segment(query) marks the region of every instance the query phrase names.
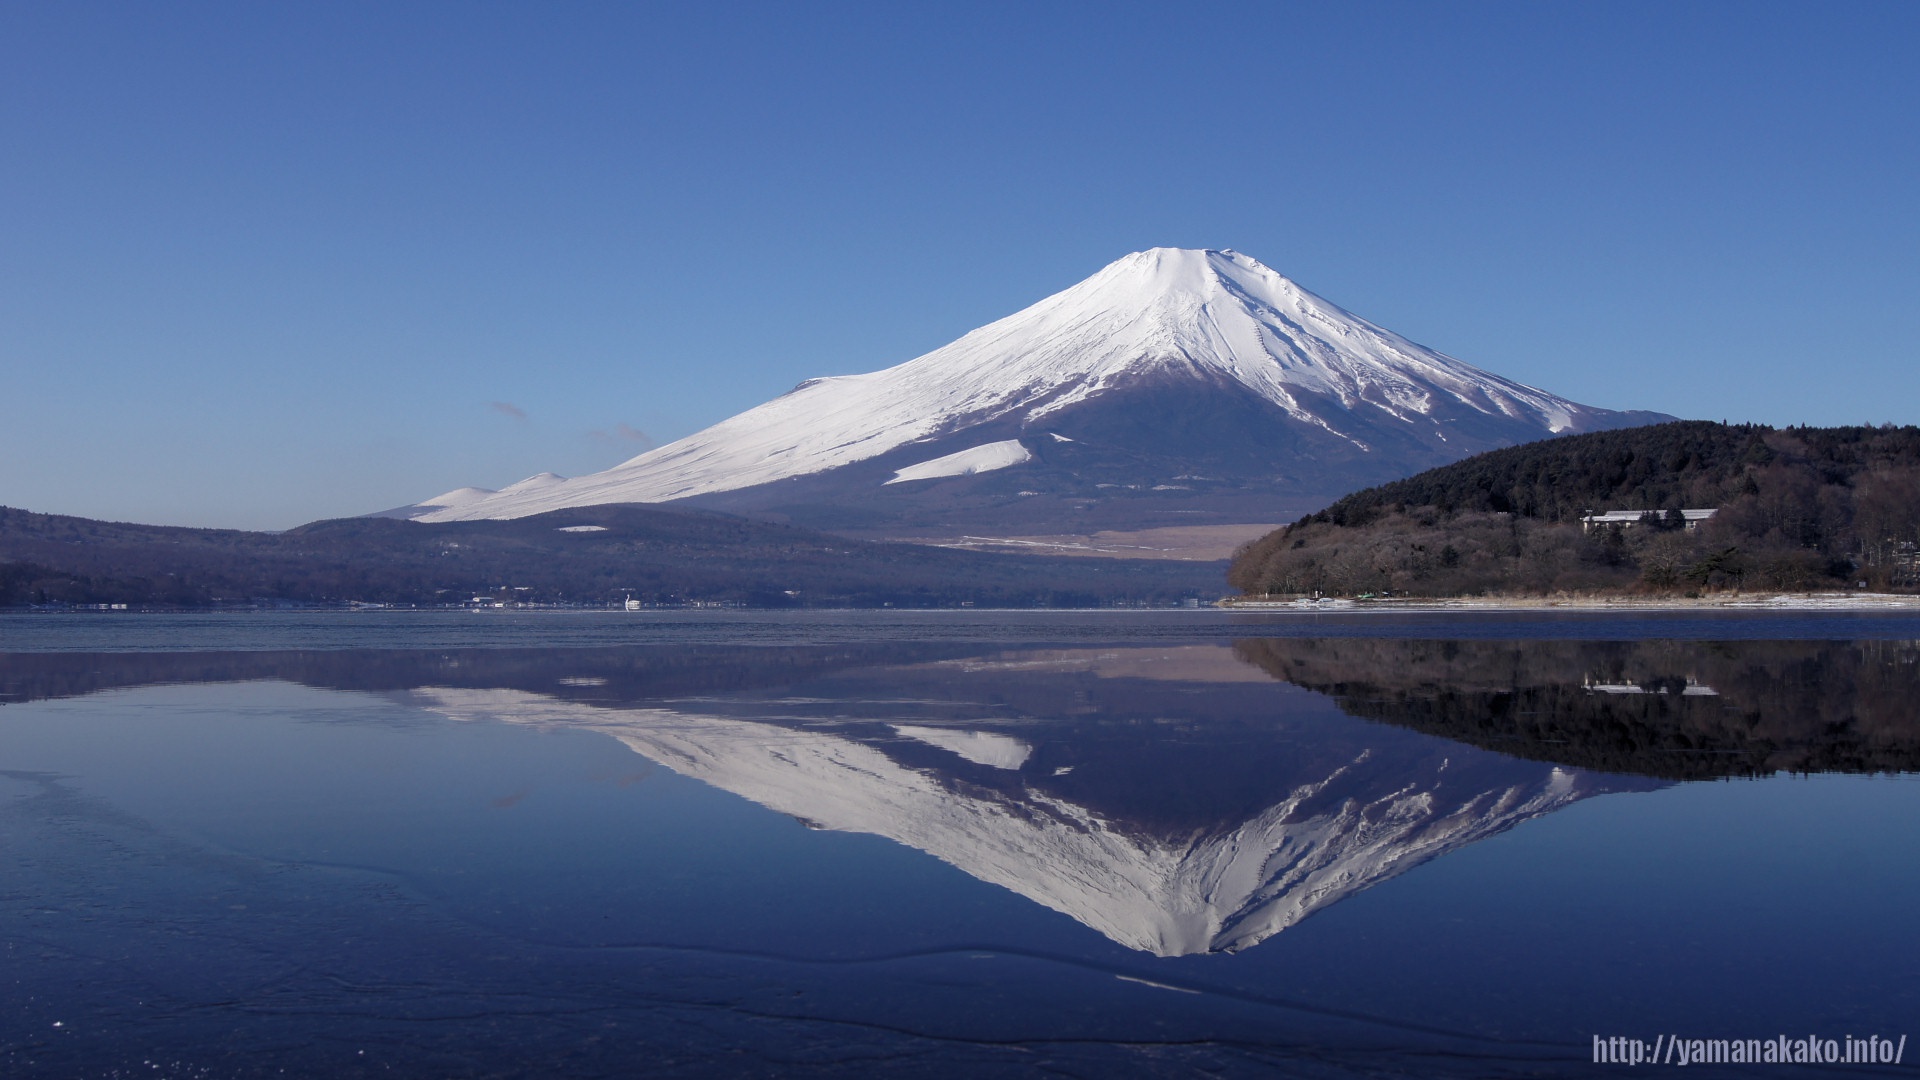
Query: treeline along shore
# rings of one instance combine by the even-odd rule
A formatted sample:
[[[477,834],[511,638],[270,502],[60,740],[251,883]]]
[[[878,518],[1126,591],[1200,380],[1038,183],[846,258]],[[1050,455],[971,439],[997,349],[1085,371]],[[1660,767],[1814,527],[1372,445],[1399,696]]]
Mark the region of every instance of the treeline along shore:
[[[1498,450],[1352,494],[1250,544],[1237,553],[1228,572],[1230,585],[1246,596],[1376,596],[1433,597],[1623,593],[1698,594],[1724,590],[1792,591],[1843,588],[1911,592],[1920,587],[1920,427],[1787,428],[1683,421],[1564,437]]]

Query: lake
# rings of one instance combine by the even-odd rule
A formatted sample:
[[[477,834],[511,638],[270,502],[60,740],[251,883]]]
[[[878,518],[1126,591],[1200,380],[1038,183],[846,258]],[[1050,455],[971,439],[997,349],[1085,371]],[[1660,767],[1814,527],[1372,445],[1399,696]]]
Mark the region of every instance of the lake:
[[[1632,1069],[1628,1057],[1834,1049],[1873,1061],[1791,1067],[1810,1076],[1905,1070],[1903,1041],[1920,997],[1920,617],[1896,613],[1232,613],[1204,610],[1051,612],[514,612],[0,616],[0,918],[5,955],[0,1074],[8,1077],[527,1076],[1586,1076]],[[1707,1063],[1689,1075],[1751,1075],[1770,1066]]]

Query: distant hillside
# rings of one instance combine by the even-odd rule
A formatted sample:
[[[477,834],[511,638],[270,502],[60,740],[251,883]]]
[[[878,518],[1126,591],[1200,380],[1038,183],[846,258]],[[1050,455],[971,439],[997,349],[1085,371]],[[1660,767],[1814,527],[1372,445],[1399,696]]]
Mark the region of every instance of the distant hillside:
[[[1228,581],[1245,594],[1358,594],[1447,595],[1611,590],[1796,589],[1858,586],[1900,590],[1920,586],[1920,427],[1786,428],[1687,421],[1573,436],[1499,450],[1353,494],[1249,545],[1233,560]],[[1645,511],[1659,520],[1583,531],[1580,517],[1607,510]],[[1672,510],[1712,508],[1719,512],[1697,530],[1684,529]]]
[[[191,607],[262,602],[441,604],[492,595],[506,601],[602,604],[630,597],[650,602],[726,602],[760,606],[950,606],[1064,606],[1163,601],[1220,593],[1219,563],[1019,557],[850,540],[795,527],[751,521],[716,513],[633,506],[606,506],[554,512],[515,520],[428,524],[379,517],[321,521],[279,534],[113,523],[0,508],[0,605],[111,603]]]

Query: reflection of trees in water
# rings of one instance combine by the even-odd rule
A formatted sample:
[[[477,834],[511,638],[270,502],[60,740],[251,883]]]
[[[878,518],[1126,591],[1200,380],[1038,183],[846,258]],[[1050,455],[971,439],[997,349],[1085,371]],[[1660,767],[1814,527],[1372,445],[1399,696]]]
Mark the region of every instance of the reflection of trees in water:
[[[1920,643],[1888,641],[1840,642],[1748,641],[1723,642],[1423,641],[1368,639],[1259,639],[1236,643],[1237,655],[1282,680],[1333,696],[1347,712],[1514,755],[1579,767],[1676,779],[1766,775],[1777,772],[1891,772],[1920,770]],[[1593,683],[1635,686],[1646,693],[1596,693]],[[1685,692],[1689,684],[1715,693]]]
[[[1236,644],[1236,655],[1281,680],[1333,696],[1346,712],[1526,758],[1671,779],[1809,771],[1906,771],[1920,767],[1920,645],[1913,642],[1734,642],[1424,641],[1343,638],[1251,640]],[[911,684],[916,692],[953,702],[992,703],[997,714],[1044,718],[1056,728],[1035,762],[1056,769],[1108,756],[1107,769],[1060,776],[1065,788],[1089,781],[1096,772],[1131,773],[1139,792],[1165,792],[1170,822],[1205,804],[1258,801],[1261,784],[1228,779],[1271,769],[1271,754],[1314,754],[1314,740],[1295,741],[1258,685],[1216,685],[1196,700],[1189,684],[1005,669],[987,677],[928,662],[981,654],[977,643],[794,647],[642,647],[87,654],[0,654],[0,702],[74,696],[116,687],[277,679],[328,689],[375,691],[431,686],[516,689],[601,706],[706,694],[747,694],[811,683],[824,696],[883,696]],[[1132,744],[1144,736],[1158,747],[1151,761],[1140,759]],[[1630,685],[1647,693],[1599,693],[1591,684]],[[980,783],[1010,781],[986,769]],[[1688,681],[1716,695],[1689,694]]]

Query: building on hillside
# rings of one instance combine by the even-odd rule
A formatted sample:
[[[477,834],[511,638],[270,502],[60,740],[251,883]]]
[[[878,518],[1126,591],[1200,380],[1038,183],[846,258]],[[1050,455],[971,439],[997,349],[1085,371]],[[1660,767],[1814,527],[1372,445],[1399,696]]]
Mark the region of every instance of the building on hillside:
[[[1595,528],[1617,525],[1623,528],[1633,527],[1641,523],[1644,516],[1650,513],[1664,517],[1665,512],[1638,510],[1612,510],[1581,517],[1584,532]],[[1684,530],[1691,531],[1696,530],[1700,523],[1713,517],[1717,512],[1717,508],[1702,509],[1684,509],[1680,511],[1684,519]]]

